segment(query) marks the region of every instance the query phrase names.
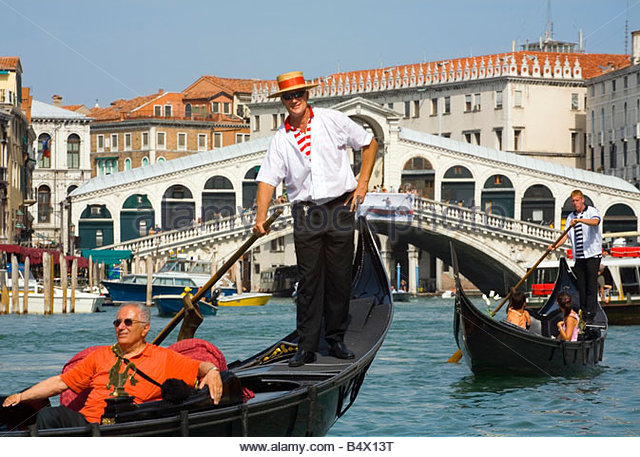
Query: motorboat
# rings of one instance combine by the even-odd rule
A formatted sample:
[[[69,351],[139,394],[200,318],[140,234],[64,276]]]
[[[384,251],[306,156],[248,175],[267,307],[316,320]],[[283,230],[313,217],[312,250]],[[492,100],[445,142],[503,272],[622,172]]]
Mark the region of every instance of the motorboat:
[[[168,260],[157,273],[152,275],[152,296],[163,295],[179,295],[184,292],[186,287],[190,288],[194,293],[211,278],[211,262],[203,260],[196,260],[179,257]],[[147,294],[147,274],[126,274],[119,280],[103,280],[102,284],[108,291],[113,303],[136,302],[145,302]],[[216,287],[220,289],[221,295],[228,295],[236,292],[236,288],[224,277]],[[212,291],[207,291],[205,298],[210,300]]]
[[[217,306],[224,307],[256,306],[263,306],[268,302],[272,295],[268,293],[250,292],[242,292],[244,293],[221,296],[218,297],[217,302]]]
[[[156,307],[158,311],[158,315],[161,317],[174,317],[183,307],[183,294],[179,295],[158,295],[152,297],[152,302]],[[201,300],[198,303],[200,313],[204,316],[215,316],[217,313],[217,307],[208,302]]]

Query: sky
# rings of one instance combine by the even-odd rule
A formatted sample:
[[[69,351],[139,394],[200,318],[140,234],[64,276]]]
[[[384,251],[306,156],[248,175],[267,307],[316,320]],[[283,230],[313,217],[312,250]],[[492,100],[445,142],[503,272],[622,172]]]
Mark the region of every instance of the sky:
[[[299,2],[192,0],[0,0],[0,56],[19,56],[23,67],[23,85],[30,88],[35,99],[49,103],[53,94],[62,95],[64,105],[78,104],[108,106],[112,101],[156,93],[158,89],[180,92],[203,75],[237,78],[275,79],[277,74],[301,69],[308,80],[340,71],[351,71],[511,51],[513,40],[518,48],[527,41],[537,41],[544,33],[550,17],[555,39],[576,42],[581,29],[585,50],[594,53],[630,54],[631,38],[625,39],[625,26],[630,31],[640,29],[640,0],[327,0]]]

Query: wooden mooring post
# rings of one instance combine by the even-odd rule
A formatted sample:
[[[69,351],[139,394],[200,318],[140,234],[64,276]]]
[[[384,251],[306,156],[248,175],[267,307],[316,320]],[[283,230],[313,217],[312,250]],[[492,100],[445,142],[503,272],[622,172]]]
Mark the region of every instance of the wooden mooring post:
[[[146,257],[146,261],[147,277],[146,300],[146,306],[152,306],[152,288],[153,266],[154,264],[152,255],[151,256]]]
[[[43,311],[45,315],[51,314],[53,309],[52,284],[53,280],[51,272],[51,266],[52,260],[50,254],[44,251],[42,260],[43,266],[44,305],[44,309]]]
[[[11,276],[12,283],[11,302],[11,312],[15,314],[16,313],[20,313],[20,305],[19,301],[20,297],[19,269],[18,262],[18,258],[12,253],[11,258],[12,273]]]
[[[28,306],[30,287],[29,281],[30,275],[30,258],[27,256],[24,263],[24,273],[25,281],[23,287],[24,287],[23,292],[23,308],[22,312],[25,314],[28,314]],[[37,290],[33,291],[37,293]]]
[[[68,280],[67,273],[67,264],[65,259],[63,253],[60,253],[59,259],[60,269],[60,283],[62,291],[62,308],[61,313],[67,313],[67,295],[68,291],[67,284]]]
[[[72,262],[71,277],[71,307],[70,312],[75,314],[75,303],[77,283],[78,267],[78,261],[75,257]]]

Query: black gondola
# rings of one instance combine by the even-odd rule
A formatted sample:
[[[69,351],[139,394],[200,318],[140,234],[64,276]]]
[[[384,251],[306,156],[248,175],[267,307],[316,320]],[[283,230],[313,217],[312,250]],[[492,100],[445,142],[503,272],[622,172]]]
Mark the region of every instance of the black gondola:
[[[355,360],[341,360],[328,355],[328,346],[320,347],[318,361],[296,368],[288,367],[287,360],[295,352],[297,336],[295,331],[267,349],[247,359],[229,364],[230,379],[238,379],[242,386],[252,390],[256,396],[244,403],[240,402],[213,407],[206,392],[195,393],[185,401],[176,405],[164,400],[119,409],[113,424],[37,431],[33,425],[19,430],[3,431],[0,422],[0,435],[5,436],[26,436],[32,434],[43,436],[301,436],[323,436],[355,401],[368,369],[383,341],[391,323],[393,308],[389,283],[373,238],[365,218],[359,218],[359,237],[353,270],[352,296],[345,342],[356,354]]]
[[[555,339],[558,334],[557,324],[562,318],[562,313],[556,302],[557,295],[562,291],[569,292],[577,312],[579,300],[575,277],[563,257],[560,261],[559,273],[552,293],[545,304],[538,312],[530,311],[532,321],[530,329],[525,330],[504,320],[497,320],[476,308],[463,291],[459,277],[457,257],[452,244],[451,254],[456,286],[454,320],[454,334],[457,344],[473,373],[509,374],[543,376],[574,375],[593,369],[602,359],[608,325],[605,313],[599,308],[594,321],[587,326],[577,342],[568,342]]]

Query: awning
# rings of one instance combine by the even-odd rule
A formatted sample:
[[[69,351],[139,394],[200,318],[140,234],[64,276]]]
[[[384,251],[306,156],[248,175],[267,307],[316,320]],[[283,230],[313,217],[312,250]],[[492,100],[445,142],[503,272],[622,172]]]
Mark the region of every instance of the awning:
[[[42,257],[44,252],[48,252],[54,258],[54,264],[58,264],[61,252],[53,249],[48,249],[34,248],[16,245],[6,244],[2,244],[0,247],[0,251],[10,254],[15,254],[18,256],[19,262],[24,263],[24,260],[28,257],[31,265],[38,265],[42,263]],[[77,259],[79,268],[88,268],[88,262],[84,257],[64,256],[65,259],[68,265],[75,259]],[[10,262],[10,258],[7,258],[7,262]]]
[[[122,259],[130,259],[132,256],[132,251],[128,250],[98,250],[84,249],[80,251],[83,258],[87,259],[91,258],[94,263],[105,263],[105,265],[112,265],[121,263]]]

